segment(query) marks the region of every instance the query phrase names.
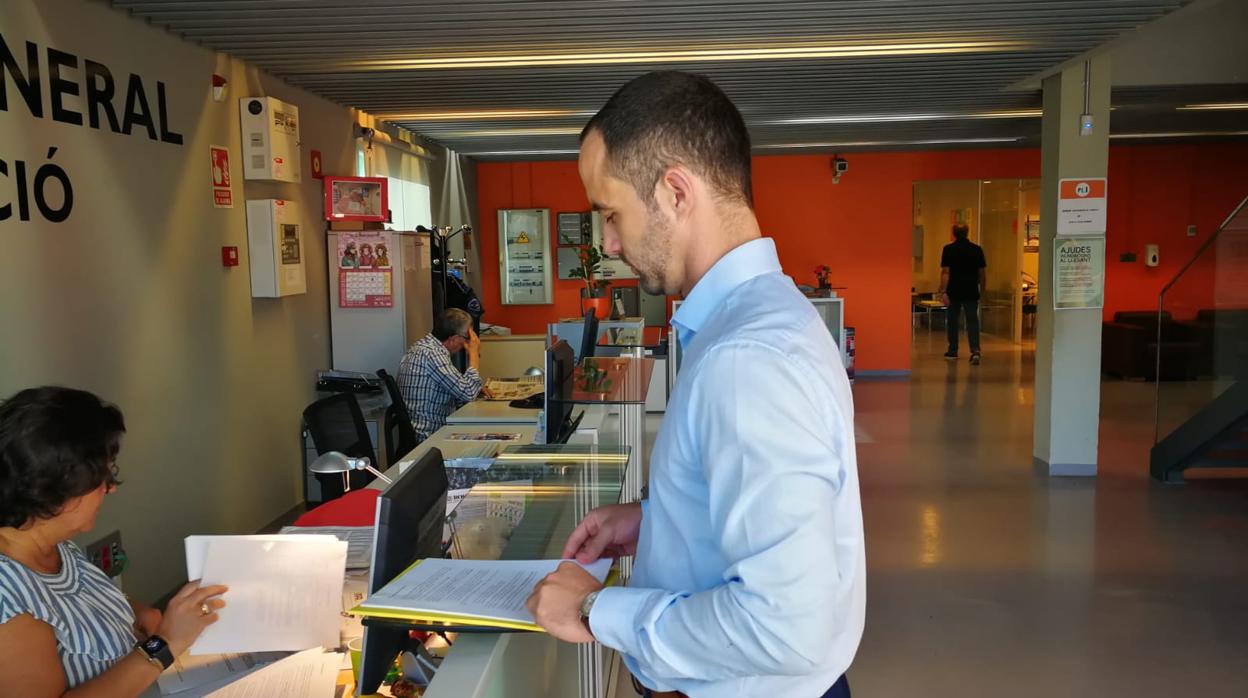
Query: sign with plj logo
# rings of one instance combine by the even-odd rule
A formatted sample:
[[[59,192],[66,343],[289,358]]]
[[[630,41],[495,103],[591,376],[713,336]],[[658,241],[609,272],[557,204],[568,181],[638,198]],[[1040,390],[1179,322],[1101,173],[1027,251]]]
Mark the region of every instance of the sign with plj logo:
[[[1107,178],[1060,179],[1056,232],[1057,236],[1092,235],[1104,235],[1106,230],[1107,194]]]

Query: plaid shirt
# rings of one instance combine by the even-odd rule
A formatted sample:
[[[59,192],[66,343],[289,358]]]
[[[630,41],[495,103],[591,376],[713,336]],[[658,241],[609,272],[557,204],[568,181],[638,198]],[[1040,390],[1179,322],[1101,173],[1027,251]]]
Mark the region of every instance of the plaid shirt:
[[[482,388],[483,382],[479,372],[472,367],[462,374],[451,361],[450,352],[430,333],[412,345],[401,361],[397,381],[413,423],[418,439],[422,441],[446,424],[447,417],[460,407],[475,398]]]

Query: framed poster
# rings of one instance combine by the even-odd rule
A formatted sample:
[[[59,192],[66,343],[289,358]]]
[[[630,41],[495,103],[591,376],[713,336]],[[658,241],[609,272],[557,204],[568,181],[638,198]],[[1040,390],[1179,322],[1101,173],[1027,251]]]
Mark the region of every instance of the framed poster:
[[[325,219],[331,221],[368,221],[385,222],[388,218],[389,209],[387,179],[383,178],[327,176],[324,179],[324,207]]]
[[[339,232],[336,261],[338,268],[339,308],[389,308],[394,306],[392,261],[393,234],[388,231]]]
[[[1105,237],[1064,237],[1054,239],[1054,306],[1055,310],[1078,309],[1100,309],[1104,306]]]

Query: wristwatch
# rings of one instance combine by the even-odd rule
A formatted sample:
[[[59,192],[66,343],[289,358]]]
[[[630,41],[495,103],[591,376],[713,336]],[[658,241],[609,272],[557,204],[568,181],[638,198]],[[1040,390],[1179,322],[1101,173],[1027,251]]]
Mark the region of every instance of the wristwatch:
[[[600,589],[589,593],[582,602],[580,613],[582,620],[588,620],[594,604],[600,593]]]
[[[160,667],[162,671],[169,668],[174,662],[174,657],[166,641],[159,636],[154,635],[136,643],[135,649],[140,652],[155,666]]]

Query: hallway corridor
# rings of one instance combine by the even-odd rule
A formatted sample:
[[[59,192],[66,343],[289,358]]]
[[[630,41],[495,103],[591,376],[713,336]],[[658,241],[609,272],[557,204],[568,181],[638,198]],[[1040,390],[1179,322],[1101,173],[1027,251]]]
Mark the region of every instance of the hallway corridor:
[[[1180,486],[1161,486],[1148,479],[1147,461],[1152,432],[1153,385],[1110,381],[1103,385],[1099,476],[1094,479],[1049,479],[1031,466],[1034,358],[1010,344],[985,336],[983,366],[943,360],[943,330],[931,334],[919,331],[910,381],[857,381],[855,391],[868,564],[868,613],[864,640],[850,675],[855,695],[880,697],[1061,696],[1248,696],[1248,559],[1243,553],[1248,536],[1248,481],[1221,473]]]

